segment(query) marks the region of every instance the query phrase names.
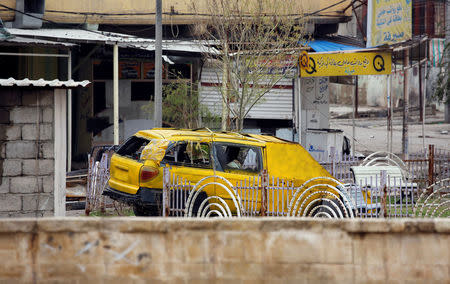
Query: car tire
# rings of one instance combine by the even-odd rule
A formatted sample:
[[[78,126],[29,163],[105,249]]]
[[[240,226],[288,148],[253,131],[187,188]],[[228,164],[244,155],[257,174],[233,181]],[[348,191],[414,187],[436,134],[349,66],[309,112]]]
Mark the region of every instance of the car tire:
[[[136,217],[137,216],[162,216],[160,208],[157,207],[159,206],[150,206],[136,205],[137,204],[133,205],[133,211]]]

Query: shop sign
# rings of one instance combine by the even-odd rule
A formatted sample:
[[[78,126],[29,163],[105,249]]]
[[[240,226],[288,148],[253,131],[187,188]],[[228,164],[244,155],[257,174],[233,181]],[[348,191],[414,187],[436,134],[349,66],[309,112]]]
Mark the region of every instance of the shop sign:
[[[386,75],[391,73],[391,68],[392,60],[390,52],[356,52],[352,53],[309,53],[306,60],[304,54],[299,58],[300,73],[300,77],[341,76],[370,75]]]
[[[374,47],[386,44],[388,45],[405,41],[411,39],[412,35],[412,0],[368,0],[368,32],[367,47]],[[422,5],[426,5],[425,0]]]

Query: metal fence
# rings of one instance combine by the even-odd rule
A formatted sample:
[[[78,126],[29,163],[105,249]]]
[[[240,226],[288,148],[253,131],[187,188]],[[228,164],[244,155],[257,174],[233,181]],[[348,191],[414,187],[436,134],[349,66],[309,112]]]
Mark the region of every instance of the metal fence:
[[[375,153],[362,160],[351,156],[325,153],[320,162],[336,179],[318,177],[301,185],[294,185],[293,181],[268,176],[265,172],[261,175],[238,181],[233,184],[221,176],[206,177],[196,183],[179,176],[172,175],[168,169],[164,168],[163,199],[163,216],[203,216],[242,217],[265,216],[302,216],[325,217],[353,217],[370,218],[387,217],[391,218],[402,217],[427,217],[431,216],[450,217],[450,193],[449,189],[450,173],[450,152],[436,149],[431,145],[427,150],[410,155],[408,160],[403,160],[390,153]],[[93,155],[90,159],[87,190],[86,214],[91,211],[105,208],[105,199],[101,195],[109,177],[109,160],[112,150],[100,155]],[[349,168],[356,166],[386,165],[394,164],[402,169],[404,176],[400,178],[381,171],[356,181]],[[207,190],[212,187],[218,188],[224,195],[211,195]],[[422,215],[416,210],[420,207]]]
[[[194,184],[188,180],[170,173],[170,169],[164,168],[163,209],[163,216],[206,217],[216,216],[221,217],[291,216],[341,218],[377,218],[382,217],[389,218],[412,217],[450,217],[450,179],[444,180],[427,188],[420,188],[417,183],[405,183],[401,178],[388,176],[384,170],[378,175],[361,180],[357,183],[343,184],[333,178],[321,177],[310,180],[299,186],[295,186],[293,182],[269,176],[265,173],[260,176],[237,182],[233,184],[221,176],[212,176],[206,177]],[[427,209],[423,214],[416,213],[418,206]]]

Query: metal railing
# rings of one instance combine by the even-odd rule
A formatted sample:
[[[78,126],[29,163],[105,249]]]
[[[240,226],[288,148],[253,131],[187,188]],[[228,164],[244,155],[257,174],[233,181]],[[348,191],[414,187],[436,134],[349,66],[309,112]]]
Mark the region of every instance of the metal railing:
[[[432,195],[436,198],[429,198],[427,202],[431,200],[438,202],[433,206],[440,206],[441,211],[446,208],[450,210],[449,194],[436,195],[435,191],[443,192],[448,189],[449,184],[448,180],[441,182],[442,186],[433,190],[421,189],[414,183],[405,183],[400,178],[388,176],[385,171],[374,177],[361,180],[356,184],[343,184],[331,178],[319,177],[306,182],[300,186],[295,186],[293,182],[273,177],[269,178],[266,174],[237,182],[233,185],[223,177],[215,176],[206,177],[195,184],[185,179],[170,173],[169,169],[165,167],[164,172],[163,207],[165,216],[204,217],[216,216],[221,217],[291,216],[316,217],[329,217],[340,218],[344,217],[375,218],[396,218],[420,216],[414,213],[418,202],[423,206],[424,196]],[[217,194],[219,190],[211,188],[215,186],[221,188],[223,193]],[[444,212],[439,217],[446,217],[450,215]]]
[[[393,177],[383,172],[355,181],[350,171],[350,167],[362,164],[362,160],[347,155],[329,155],[321,163],[336,179],[318,177],[299,186],[292,181],[276,177],[269,177],[265,171],[260,175],[237,181],[231,182],[222,177],[216,176],[204,177],[200,182],[194,183],[185,178],[171,174],[169,168],[164,168],[163,197],[164,216],[219,216],[226,217],[239,216],[243,217],[266,216],[304,216],[377,218],[382,217],[392,218],[418,216],[449,216],[450,200],[449,184],[450,176],[450,153],[430,146],[428,150],[410,156],[404,163],[408,179]],[[111,153],[102,155],[101,160],[90,158],[88,178],[86,212],[105,208],[104,200],[101,195],[109,177],[109,157]],[[210,194],[207,189],[212,187],[219,188],[222,193],[227,192],[227,196]],[[416,206],[421,206],[423,214],[416,214]]]

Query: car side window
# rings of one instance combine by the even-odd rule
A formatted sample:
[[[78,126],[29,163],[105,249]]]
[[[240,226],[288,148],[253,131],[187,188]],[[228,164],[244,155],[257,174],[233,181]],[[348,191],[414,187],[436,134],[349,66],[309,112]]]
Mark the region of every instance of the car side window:
[[[132,136],[122,145],[120,147],[117,151],[116,153],[122,156],[123,156],[134,159],[135,160],[139,160],[142,151],[145,147],[150,141],[146,139],[140,137]]]
[[[210,161],[210,145],[207,143],[203,143],[192,141],[182,141],[171,144],[168,148],[165,155],[160,164],[166,164],[183,166],[201,168],[212,168]]]
[[[261,148],[259,147],[235,144],[230,144],[214,143],[214,150],[215,164],[216,170],[227,172],[239,171],[251,173],[259,173],[262,169],[262,161]]]

